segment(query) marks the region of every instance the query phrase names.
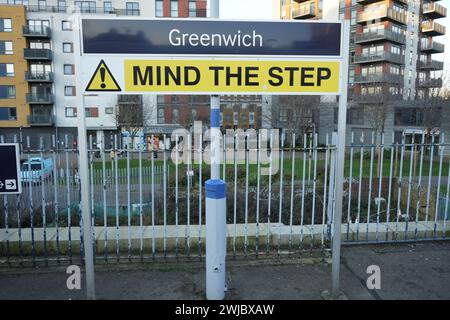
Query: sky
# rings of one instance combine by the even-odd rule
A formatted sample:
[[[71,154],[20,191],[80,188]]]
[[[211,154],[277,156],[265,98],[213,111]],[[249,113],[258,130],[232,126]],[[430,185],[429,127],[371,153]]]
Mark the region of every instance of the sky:
[[[273,0],[220,0],[220,17],[224,19],[273,19],[272,15],[273,7]],[[444,72],[447,86],[450,86],[450,0],[443,0],[438,2],[440,4],[448,9],[448,14],[446,18],[438,19],[437,21],[447,27],[447,32],[445,36],[435,37],[436,41],[446,44],[446,49],[444,54],[434,55],[434,59],[444,61]]]

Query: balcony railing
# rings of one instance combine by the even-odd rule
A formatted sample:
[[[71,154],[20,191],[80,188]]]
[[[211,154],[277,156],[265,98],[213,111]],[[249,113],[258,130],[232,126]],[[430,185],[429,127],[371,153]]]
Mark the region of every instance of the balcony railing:
[[[441,87],[442,87],[442,79],[419,79],[418,83],[420,87],[436,88]]]
[[[382,0],[357,0],[357,3],[360,4],[364,5],[373,3],[382,1],[385,2]],[[395,1],[405,4],[407,4],[407,0],[395,0]]]
[[[422,23],[421,27],[421,31],[428,36],[434,36],[445,35],[446,31],[446,27],[434,21],[428,21],[430,22],[426,22]]]
[[[353,95],[353,100],[356,102],[363,104],[367,103],[368,104],[377,104],[386,103],[394,101],[400,101],[404,98],[402,94],[395,94],[389,93],[385,94],[377,93],[372,94],[366,93],[368,94],[357,94]]]
[[[385,52],[374,54],[363,53],[355,55],[355,59],[354,62],[357,63],[368,63],[378,61],[387,61],[398,64],[404,64],[404,55],[394,54],[394,53],[383,51]]]
[[[402,24],[406,24],[406,17],[405,13],[393,10],[394,9],[388,8],[382,8],[378,10],[369,11],[365,11],[358,13],[357,18],[357,22],[359,23],[366,22],[374,20],[383,20],[390,19]]]
[[[355,75],[354,82],[357,83],[394,83],[398,84],[399,83],[403,83],[404,79],[402,75],[392,74],[373,74],[371,75]]]
[[[29,93],[26,95],[26,99],[27,103],[32,104],[53,104],[54,100],[54,98],[52,94],[43,94]]]
[[[443,62],[434,60],[430,60],[432,61],[421,61],[419,62],[419,66],[421,69],[436,70],[443,70]]]
[[[28,124],[31,126],[53,126],[54,124],[54,119],[53,115],[49,114],[45,114],[43,115],[30,115],[27,117],[28,121]]]
[[[30,60],[51,60],[52,58],[52,51],[49,49],[35,49],[25,48],[24,51],[24,58]]]
[[[291,7],[292,9],[292,18],[296,19],[297,18],[310,18],[315,16],[316,15],[315,10],[315,4],[311,2],[308,3],[296,4],[295,4]]]
[[[447,8],[444,7],[436,3],[435,3],[429,2],[431,3],[425,3],[423,6],[423,14],[432,19],[436,19],[446,17],[447,15]]]
[[[53,73],[51,72],[36,72],[26,71],[25,74],[25,79],[30,82],[53,82]]]
[[[427,41],[426,43],[422,42],[421,45],[421,50],[424,51],[431,53],[443,53],[445,49],[445,45],[434,41]]]
[[[355,43],[363,43],[367,42],[387,40],[398,43],[403,44],[407,43],[406,42],[406,37],[404,34],[400,34],[387,29],[383,29],[376,31],[372,31],[361,33],[357,33],[355,36]]]
[[[39,6],[27,5],[27,12],[54,12],[67,13],[72,14],[72,13],[95,14],[102,14],[125,15],[140,15],[140,9],[134,10],[120,9],[114,8],[108,9],[101,7],[95,7],[81,8],[74,6]]]
[[[45,26],[37,27],[23,26],[23,35],[27,37],[39,37],[44,38],[42,37],[49,38],[51,37],[51,31],[50,27]]]

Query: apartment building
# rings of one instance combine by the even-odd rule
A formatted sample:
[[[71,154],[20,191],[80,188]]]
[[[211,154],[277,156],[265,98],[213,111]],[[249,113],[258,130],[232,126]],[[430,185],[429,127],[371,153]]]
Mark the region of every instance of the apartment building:
[[[439,121],[425,124],[423,107],[436,97],[442,85],[443,62],[433,56],[444,52],[444,44],[435,38],[445,34],[445,27],[435,20],[447,16],[446,8],[434,1],[426,0],[339,0],[339,19],[349,19],[351,24],[349,74],[349,105],[347,121],[348,125],[348,140],[352,131],[358,138],[364,131],[366,139],[371,140],[371,131],[382,126],[384,131],[388,133],[394,132],[397,140],[401,139],[403,133],[410,136],[424,131],[432,126],[434,131],[438,133]],[[309,1],[297,0],[274,1],[280,5],[280,15],[282,19],[320,19],[329,2],[325,0]],[[337,110],[335,104],[325,104],[329,108],[320,108],[319,124],[320,142],[324,143],[325,133],[335,130],[337,119]]]
[[[30,137],[31,148],[38,147],[42,138],[45,148],[52,144],[52,135],[58,136],[58,147],[63,148],[66,142],[71,146],[77,146],[77,113],[82,108],[76,104],[76,95],[83,89],[75,87],[77,72],[83,66],[76,66],[73,50],[72,14],[77,13],[91,17],[118,16],[140,16],[155,17],[155,1],[132,0],[90,1],[56,0],[0,0],[0,16],[7,31],[0,30],[0,48],[4,48],[5,54],[0,53],[0,68],[7,76],[0,76],[1,92],[5,91],[6,99],[0,96],[0,106],[6,106],[0,112],[6,120],[0,120],[0,134],[8,141],[13,141],[15,135],[19,141],[21,136],[25,147],[25,137]],[[95,147],[110,146],[112,134],[116,133],[120,125],[119,108],[137,100],[133,98],[99,94],[86,97],[85,102],[86,122],[88,133],[92,138]],[[157,104],[150,97],[148,105]],[[140,98],[142,109],[144,99]]]

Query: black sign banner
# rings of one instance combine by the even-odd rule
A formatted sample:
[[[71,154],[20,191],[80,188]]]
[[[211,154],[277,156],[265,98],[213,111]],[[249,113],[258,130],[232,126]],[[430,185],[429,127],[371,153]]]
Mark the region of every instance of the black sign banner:
[[[83,43],[83,53],[88,54],[138,54],[171,55],[218,55],[273,56],[309,56],[338,57],[341,53],[341,23],[337,22],[277,21],[239,21],[191,19],[139,19],[135,20],[125,19],[82,19]]]

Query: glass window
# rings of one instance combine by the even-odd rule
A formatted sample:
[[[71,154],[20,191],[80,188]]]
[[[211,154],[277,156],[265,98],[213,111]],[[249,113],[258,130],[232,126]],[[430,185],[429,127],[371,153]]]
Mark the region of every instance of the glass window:
[[[95,13],[96,11],[96,2],[94,1],[75,1],[75,5],[78,7],[80,12],[85,13]]]
[[[16,93],[15,86],[7,85],[1,85],[0,88],[0,99],[15,99],[16,97]]]
[[[66,53],[72,53],[73,51],[73,44],[71,43],[63,43],[63,52]]]
[[[173,17],[177,17],[179,16],[178,9],[178,1],[171,1],[171,15],[169,16]]]
[[[77,108],[71,107],[66,107],[65,110],[65,116],[68,117],[76,117],[77,115]]]
[[[75,96],[76,94],[75,90],[75,86],[65,86],[64,88],[65,92],[65,96]]]
[[[12,32],[12,20],[9,18],[1,18],[0,21],[0,32]]]
[[[179,121],[179,110],[177,109],[173,109],[172,112],[172,123],[178,123]]]
[[[72,30],[71,22],[69,21],[62,21],[62,30],[64,31],[68,31]]]
[[[113,11],[112,2],[108,1],[105,1],[104,4],[104,13],[112,13]]]
[[[196,8],[197,10],[196,5],[196,1],[189,1],[188,6],[189,13],[189,17],[196,17],[197,15]]]
[[[15,75],[14,72],[14,64],[10,63],[0,63],[0,77],[12,77]]]
[[[113,114],[114,110],[114,108],[112,107],[105,107],[105,114]]]
[[[46,0],[39,0],[38,3],[38,8],[41,9],[45,9],[46,7]]]
[[[12,55],[13,53],[13,46],[12,41],[0,41],[0,54]]]
[[[65,64],[64,67],[64,74],[67,75],[73,75],[74,73],[74,65],[70,64]]]
[[[155,16],[158,17],[162,17],[164,16],[163,5],[163,1],[161,0],[156,0],[155,5]]]
[[[139,14],[139,3],[137,2],[127,2],[126,5],[126,15],[138,16]]]
[[[89,117],[93,118],[92,117],[96,118],[99,117],[98,107],[88,107],[90,108],[85,108],[85,111],[86,117]]]
[[[61,12],[65,12],[66,10],[66,1],[64,0],[58,0],[58,11]]]
[[[2,121],[6,121],[17,120],[17,115],[16,108],[14,107],[0,107],[0,120]]]

